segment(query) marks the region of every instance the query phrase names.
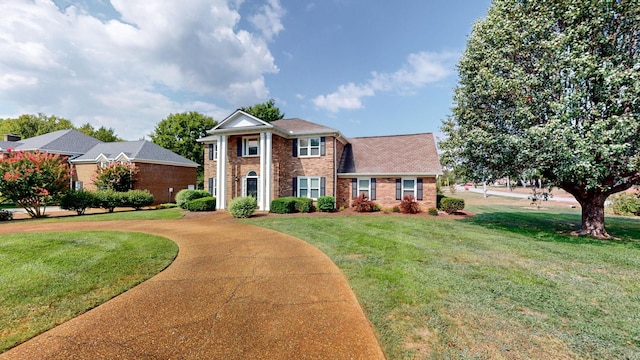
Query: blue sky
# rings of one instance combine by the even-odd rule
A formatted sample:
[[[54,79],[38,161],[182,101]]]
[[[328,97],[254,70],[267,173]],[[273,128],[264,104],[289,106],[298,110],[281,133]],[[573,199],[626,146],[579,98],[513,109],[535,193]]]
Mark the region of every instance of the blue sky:
[[[464,48],[473,23],[486,15],[491,0],[404,0],[399,2],[355,0],[300,1],[296,0],[198,0],[178,1],[84,0],[13,0],[0,3],[0,98],[0,119],[39,112],[66,118],[78,125],[88,122],[95,127],[112,127],[121,138],[135,140],[151,133],[157,123],[171,113],[198,111],[220,121],[236,109],[273,99],[286,116],[305,119],[338,129],[348,137],[427,132],[437,132],[441,122],[450,112],[452,93],[457,81],[456,64]]]

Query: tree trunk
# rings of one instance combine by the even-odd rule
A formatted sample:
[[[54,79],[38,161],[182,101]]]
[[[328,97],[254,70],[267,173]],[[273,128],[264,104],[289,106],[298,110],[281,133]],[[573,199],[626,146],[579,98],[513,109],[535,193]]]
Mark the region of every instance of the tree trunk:
[[[581,197],[582,198],[576,197],[582,208],[582,225],[580,230],[574,233],[578,235],[587,235],[602,239],[608,239],[612,237],[607,232],[605,228],[605,219],[604,204],[607,197],[605,194],[596,194],[590,193],[591,196]]]

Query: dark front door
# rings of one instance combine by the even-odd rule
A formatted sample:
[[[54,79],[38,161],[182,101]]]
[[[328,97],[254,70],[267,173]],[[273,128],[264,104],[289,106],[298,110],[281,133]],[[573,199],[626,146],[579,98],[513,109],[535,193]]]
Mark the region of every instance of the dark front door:
[[[256,178],[248,178],[246,179],[247,183],[247,196],[252,196],[257,198],[258,192],[258,179]]]

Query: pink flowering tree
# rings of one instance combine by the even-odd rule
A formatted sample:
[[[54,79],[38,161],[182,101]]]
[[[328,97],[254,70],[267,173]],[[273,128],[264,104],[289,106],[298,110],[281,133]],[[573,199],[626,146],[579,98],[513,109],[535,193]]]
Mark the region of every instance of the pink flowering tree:
[[[98,166],[95,175],[92,180],[99,190],[113,190],[119,192],[125,192],[131,190],[136,180],[136,176],[140,170],[134,164],[128,163],[112,162],[106,166]]]
[[[69,187],[69,182],[71,174],[70,168],[66,160],[57,155],[38,152],[9,151],[9,153],[4,155],[0,161],[0,194],[5,198],[14,202],[19,206],[25,209],[31,217],[43,217],[47,206],[52,201],[54,197],[66,191]]]

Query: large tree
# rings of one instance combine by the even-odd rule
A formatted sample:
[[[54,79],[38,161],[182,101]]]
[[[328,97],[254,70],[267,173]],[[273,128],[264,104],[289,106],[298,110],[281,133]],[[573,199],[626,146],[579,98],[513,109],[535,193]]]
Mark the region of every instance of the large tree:
[[[26,114],[21,115],[17,118],[0,120],[0,134],[9,134],[20,135],[23,139],[45,134],[54,131],[74,128],[72,121],[52,115],[50,116],[40,113],[38,115]]]
[[[285,114],[280,112],[279,108],[275,106],[275,102],[273,98],[267,101],[268,102],[258,104],[248,107],[242,107],[240,110],[244,111],[266,122],[271,122],[277,120],[283,119]]]
[[[198,172],[202,173],[204,161],[204,145],[195,140],[207,135],[207,131],[214,127],[217,122],[210,117],[193,111],[176,114],[171,114],[166,118],[160,121],[156,126],[150,137],[154,143],[183,156],[199,164]]]
[[[96,130],[90,123],[86,123],[77,128],[77,130],[85,134],[93,137],[104,142],[119,142],[124,140],[120,138],[115,134],[115,130],[112,128],[107,128],[102,126]]]
[[[544,178],[573,195],[582,206],[582,226],[578,234],[607,238],[604,221],[604,203],[609,195],[626,190],[640,182],[640,29],[640,2],[636,0],[494,0],[486,18],[476,23],[459,64],[460,82],[455,92],[452,116],[443,123],[442,131],[449,137],[441,143],[445,162],[453,163],[477,179],[493,179],[507,175],[517,175],[528,169],[538,171]]]

